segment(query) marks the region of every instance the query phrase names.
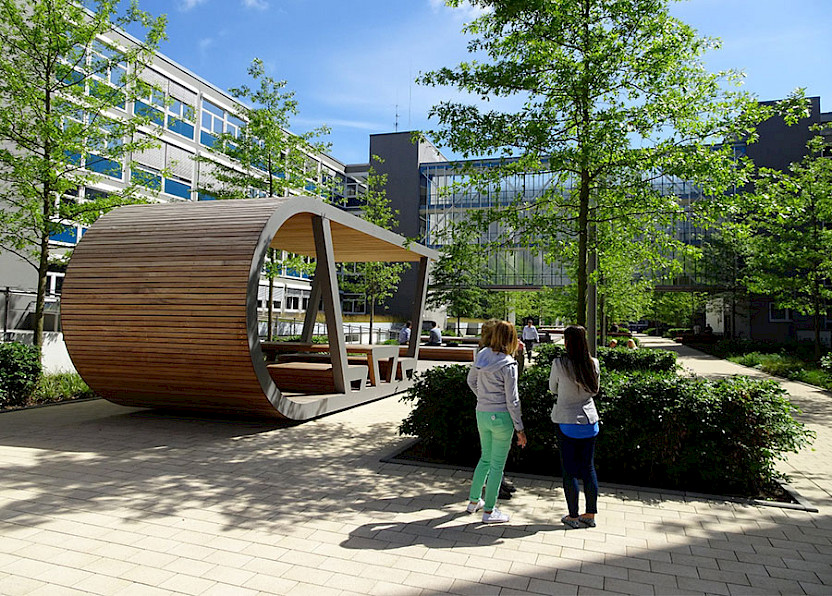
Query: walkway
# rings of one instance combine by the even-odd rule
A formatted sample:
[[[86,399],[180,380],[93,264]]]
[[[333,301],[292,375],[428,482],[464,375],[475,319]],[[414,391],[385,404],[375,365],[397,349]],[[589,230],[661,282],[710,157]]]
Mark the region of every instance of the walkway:
[[[378,462],[405,442],[395,430],[409,408],[393,397],[297,426],[178,417],[116,406],[100,400],[0,415],[0,594],[234,595],[239,594],[386,595],[453,594],[769,594],[832,593],[832,463],[828,457],[829,395],[808,393],[799,396],[807,421],[819,431],[818,451],[804,453],[791,460],[801,487],[820,509],[820,513],[684,498],[647,492],[602,490],[597,529],[567,530],[558,522],[564,511],[562,491],[548,482],[519,480],[516,496],[504,506],[514,516],[510,524],[486,527],[463,513],[469,474]],[[680,349],[685,364],[711,374],[730,374],[732,366]]]

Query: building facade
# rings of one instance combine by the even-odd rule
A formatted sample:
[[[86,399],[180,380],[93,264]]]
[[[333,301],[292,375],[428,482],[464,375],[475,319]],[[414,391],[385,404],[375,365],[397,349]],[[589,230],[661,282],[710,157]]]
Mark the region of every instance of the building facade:
[[[101,176],[95,184],[78,189],[65,200],[83,202],[92,197],[116,193],[136,181],[156,191],[152,196],[153,201],[172,202],[213,200],[211,196],[198,191],[212,183],[211,160],[218,161],[226,158],[210,151],[219,134],[237,134],[246,124],[236,116],[240,103],[232,96],[160,53],[156,53],[150,65],[141,72],[141,78],[152,86],[147,95],[114,108],[114,116],[137,114],[150,118],[153,129],[147,133],[158,135],[160,146],[134,154],[122,162],[87,158],[84,168]],[[0,313],[3,317],[4,339],[11,331],[31,329],[37,274],[33,266],[11,252],[0,250]],[[315,195],[325,187],[327,197],[334,203],[353,204],[365,187],[366,167],[354,168],[355,174],[349,173],[346,165],[329,155],[322,153],[309,153],[306,157],[304,188],[290,189],[289,194]],[[310,292],[309,273],[284,268],[275,283],[272,299],[276,316],[299,318],[307,305]],[[54,265],[48,273],[45,331],[60,332],[59,301],[65,266]],[[75,222],[65,221],[61,230],[50,237],[50,254],[56,256],[70,251],[83,237],[85,227]],[[103,53],[117,51],[140,42],[125,32],[113,31],[106,37],[100,37],[92,50]],[[264,318],[268,304],[268,282],[264,278],[261,283],[259,304]],[[107,74],[115,85],[122,75],[119,65]]]

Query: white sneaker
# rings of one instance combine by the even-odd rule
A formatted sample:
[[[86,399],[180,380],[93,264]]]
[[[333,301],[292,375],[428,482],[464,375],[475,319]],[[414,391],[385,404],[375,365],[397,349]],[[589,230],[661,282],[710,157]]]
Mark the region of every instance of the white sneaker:
[[[509,522],[510,516],[494,508],[491,513],[483,512],[482,522],[486,524],[498,523]]]
[[[484,499],[479,499],[477,503],[471,503],[469,500],[466,510],[468,514],[474,513],[480,510],[484,507]]]

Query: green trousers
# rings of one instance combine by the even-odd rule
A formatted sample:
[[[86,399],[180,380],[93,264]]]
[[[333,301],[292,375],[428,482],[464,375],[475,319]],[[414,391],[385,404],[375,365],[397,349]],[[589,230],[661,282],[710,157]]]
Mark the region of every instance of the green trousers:
[[[470,493],[470,500],[475,502],[479,499],[482,492],[483,485],[485,485],[484,509],[489,512],[494,508],[498,495],[504,468],[511,445],[514,432],[513,422],[508,412],[483,412],[477,411],[476,416],[481,445],[481,457],[474,472]]]

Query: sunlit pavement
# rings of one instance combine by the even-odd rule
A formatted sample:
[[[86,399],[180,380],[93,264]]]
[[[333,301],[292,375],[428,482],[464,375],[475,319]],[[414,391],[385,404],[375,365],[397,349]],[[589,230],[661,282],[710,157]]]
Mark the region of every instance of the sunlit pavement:
[[[605,592],[639,594],[832,594],[832,462],[829,455],[831,395],[798,383],[786,383],[805,422],[819,434],[814,449],[795,455],[784,465],[798,490],[818,507],[819,513],[638,491],[602,489],[597,529],[566,530],[559,520],[565,512],[562,491],[550,482],[514,479],[519,491],[501,507],[513,516],[509,524],[483,526],[478,515],[464,514],[470,473],[379,462],[409,440],[396,432],[409,407],[394,397],[296,426],[173,416],[117,406],[101,400],[0,414],[0,594],[315,594],[597,594]],[[643,345],[675,348],[683,365],[707,376],[754,372],[657,338],[644,338]]]

